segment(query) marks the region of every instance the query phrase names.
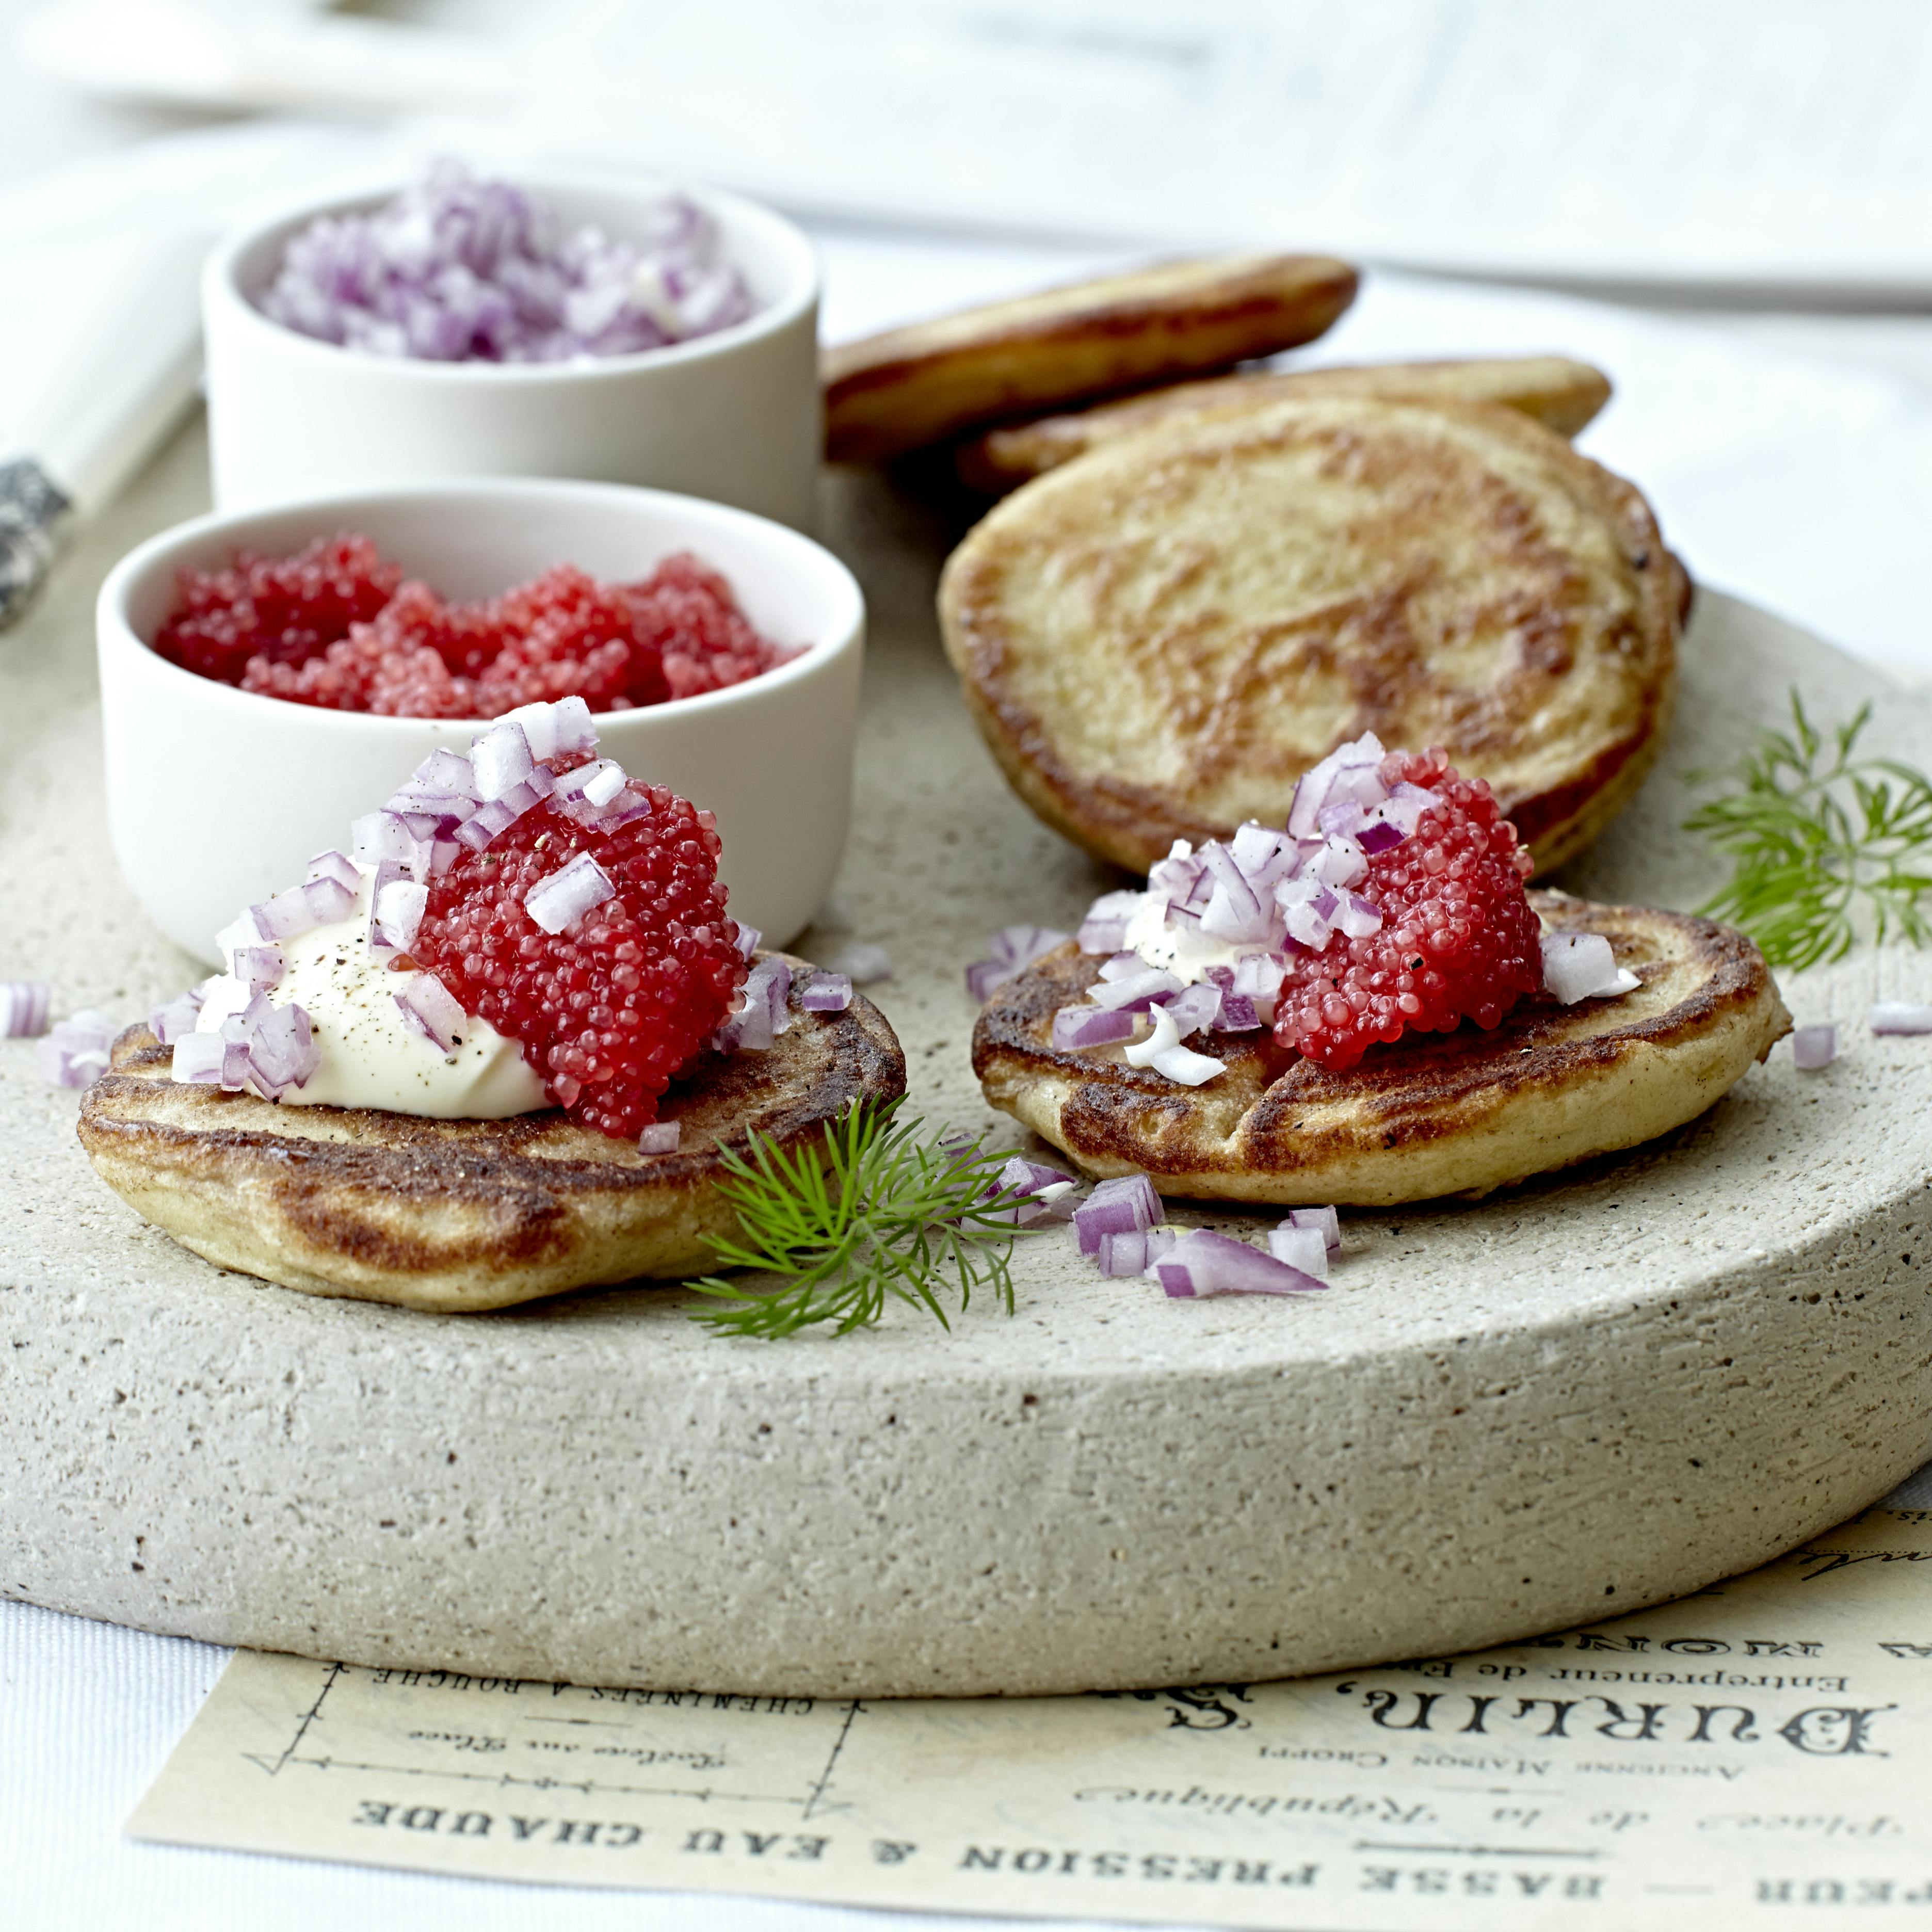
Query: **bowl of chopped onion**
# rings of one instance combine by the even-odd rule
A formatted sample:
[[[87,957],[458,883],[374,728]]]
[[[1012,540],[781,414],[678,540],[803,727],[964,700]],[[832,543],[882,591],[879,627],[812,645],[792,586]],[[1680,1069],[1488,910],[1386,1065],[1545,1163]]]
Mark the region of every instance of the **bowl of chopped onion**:
[[[96,608],[110,827],[116,858],[143,906],[173,941],[205,959],[236,908],[267,898],[439,749],[465,751],[488,718],[574,694],[589,706],[604,757],[715,814],[731,914],[781,946],[809,922],[832,885],[848,831],[865,628],[862,594],[846,567],[812,540],[774,521],[696,498],[619,485],[548,479],[474,479],[322,496],[297,504],[195,518],[142,544],[109,574]]]
[[[633,176],[520,172],[516,183],[477,178],[447,162],[406,184],[292,207],[226,238],[210,256],[202,281],[213,486],[217,507],[232,511],[437,476],[552,476],[630,483],[699,496],[808,529],[823,434],[817,361],[818,268],[810,241],[783,217],[734,195]]]

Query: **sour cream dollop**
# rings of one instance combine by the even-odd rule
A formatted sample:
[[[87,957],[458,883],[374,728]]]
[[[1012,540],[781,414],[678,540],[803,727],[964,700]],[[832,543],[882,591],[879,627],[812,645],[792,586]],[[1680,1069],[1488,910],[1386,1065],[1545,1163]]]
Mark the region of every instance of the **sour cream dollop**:
[[[304,1083],[283,1094],[281,1104],[376,1108],[435,1118],[500,1119],[554,1106],[517,1043],[474,1016],[458,1043],[447,1054],[406,1020],[395,1000],[418,975],[393,970],[369,943],[371,867],[357,865],[360,883],[354,905],[344,917],[278,943],[286,964],[271,996],[277,1006],[298,1005],[311,1022],[320,1064]],[[214,1034],[251,998],[245,983],[225,973],[206,981],[194,1030]]]

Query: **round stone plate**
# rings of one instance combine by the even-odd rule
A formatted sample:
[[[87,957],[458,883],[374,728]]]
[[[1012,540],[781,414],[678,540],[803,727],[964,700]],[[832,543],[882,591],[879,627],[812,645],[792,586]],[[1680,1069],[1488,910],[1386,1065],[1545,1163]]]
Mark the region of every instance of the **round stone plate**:
[[[946,1332],[908,1310],[869,1333],[759,1343],[711,1334],[675,1288],[601,1292],[497,1315],[447,1318],[308,1298],[212,1268],[140,1221],[94,1178],[73,1137],[74,1096],[38,1084],[27,1042],[0,1045],[0,1588],[14,1597],[164,1631],[334,1658],[606,1683],[835,1696],[1048,1692],[1268,1678],[1487,1645],[1668,1598],[1759,1563],[1875,1499],[1924,1458],[1932,1409],[1932,1040],[1871,1038],[1862,1017],[1875,997],[1932,1000],[1932,957],[1870,952],[1784,984],[1797,1020],[1839,1022],[1844,1057],[1802,1076],[1782,1048],[1696,1123],[1643,1150],[1471,1204],[1350,1215],[1331,1291],[1307,1299],[1169,1302],[1148,1282],[1100,1280],[1061,1232],[1021,1246],[1016,1315],[975,1304]],[[873,991],[907,1046],[916,1109],[1012,1138],[970,1082],[962,967],[990,928],[1015,919],[1068,926],[1108,877],[1036,824],[1007,792],[966,724],[932,632],[929,592],[947,532],[873,482],[845,478],[826,520],[872,596],[877,638],[841,932],[830,921],[794,948],[819,958],[851,936],[885,944],[898,976]],[[5,749],[3,976],[52,976],[62,1009],[92,1003],[130,1018],[194,974],[143,926],[112,873],[99,819],[84,599],[114,544],[194,503],[199,451],[185,444],[103,532],[4,657],[0,699],[42,728]],[[1823,718],[1881,696],[1874,746],[1923,759],[1932,721],[1872,673],[1760,613],[1706,593],[1687,640],[1680,722],[1660,769],[1593,854],[1558,882],[1594,896],[1690,905],[1711,888],[1709,860],[1679,837],[1689,768],[1730,758],[1796,683]],[[1252,1233],[1252,1217],[1177,1215]]]

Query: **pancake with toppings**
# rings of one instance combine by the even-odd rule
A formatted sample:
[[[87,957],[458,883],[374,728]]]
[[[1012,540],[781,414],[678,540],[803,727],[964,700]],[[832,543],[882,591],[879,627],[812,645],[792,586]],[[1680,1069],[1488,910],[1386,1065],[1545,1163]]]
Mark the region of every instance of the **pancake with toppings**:
[[[446,1312],[491,1310],[586,1286],[704,1274],[716,1265],[706,1235],[736,1232],[736,1215],[721,1193],[721,1144],[744,1151],[753,1130],[791,1150],[822,1147],[824,1128],[856,1100],[889,1102],[905,1092],[904,1058],[887,1022],[862,996],[840,1012],[808,1012],[798,1005],[818,970],[793,960],[792,1024],[767,1051],[704,1054],[663,1098],[659,1118],[680,1127],[679,1150],[651,1155],[550,1110],[497,1120],[440,1119],[366,1108],[287,1105],[172,1078],[172,1054],[145,1028],[130,1028],[115,1043],[111,1068],[84,1095],[78,1131],[102,1178],[139,1212],[208,1261],[295,1289]]]
[[[1372,730],[1388,743],[1441,746],[1463,773],[1489,781],[1541,869],[1585,848],[1631,795],[1656,756],[1671,713],[1684,582],[1641,494],[1522,412],[1496,405],[1339,395],[1281,403],[1207,422],[1184,418],[1121,437],[1036,479],[997,506],[952,554],[940,587],[940,624],[971,712],[1014,789],[1046,821],[1099,855],[1143,873],[1178,839],[1222,838],[1246,819],[1280,824],[1300,776],[1338,745]]]
[[[1240,373],[1201,381],[1177,383],[1070,412],[994,428],[960,445],[955,458],[962,482],[987,494],[999,496],[1108,440],[1181,417],[1236,414],[1274,402],[1328,394],[1400,396],[1414,400],[1488,402],[1517,410],[1567,438],[1574,436],[1602,410],[1612,393],[1608,378],[1588,364],[1558,356],[1333,366],[1313,369]]]
[[[1206,1084],[1189,1088],[1128,1063],[1120,1046],[1061,1052],[1051,1046],[1054,1012],[1082,1000],[1100,976],[1100,960],[1064,944],[996,991],[975,1026],[972,1059],[986,1097],[1099,1177],[1144,1171],[1162,1196],[1273,1204],[1387,1206],[1452,1195],[1477,1195],[1648,1141],[1691,1120],[1716,1102],[1790,1027],[1763,957],[1742,934],[1705,920],[1649,908],[1606,906],[1540,890],[1528,896],[1547,931],[1602,935],[1639,987],[1621,997],[1561,1005],[1546,993],[1521,1000],[1492,1031],[1466,1022],[1450,1034],[1409,1034],[1336,1073],[1277,1045],[1270,1031],[1208,1032],[1192,1043],[1226,1067]]]
[[[826,349],[820,360],[826,420],[826,457],[833,462],[881,461],[991,422],[1231,366],[1304,344],[1322,334],[1353,301],[1358,278],[1348,264],[1319,256],[1240,256],[1172,262],[962,311]]]

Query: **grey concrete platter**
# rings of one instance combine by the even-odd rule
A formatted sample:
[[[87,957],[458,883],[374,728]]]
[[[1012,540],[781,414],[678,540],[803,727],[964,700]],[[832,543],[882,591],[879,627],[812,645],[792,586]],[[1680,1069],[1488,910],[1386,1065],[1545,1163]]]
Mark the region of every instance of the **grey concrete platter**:
[[[1020,1694],[1268,1678],[1490,1644],[1664,1600],[1759,1563],[1877,1498],[1926,1458],[1932,1414],[1932,1040],[1872,1039],[1862,1017],[1874,997],[1932,1000],[1932,957],[1869,952],[1786,983],[1798,1020],[1838,1019],[1846,1052],[1826,1072],[1800,1076],[1782,1051],[1700,1121],[1648,1148],[1472,1205],[1351,1216],[1333,1292],[1310,1301],[1171,1304],[1146,1283],[1102,1282],[1058,1238],[1022,1250],[1016,1316],[975,1306],[949,1336],[908,1314],[844,1340],[727,1342],[694,1325],[678,1290],[603,1292],[496,1316],[449,1318],[304,1298],[208,1267],[136,1218],[97,1182],[73,1138],[74,1096],[38,1085],[26,1042],[0,1042],[0,1593],[147,1628],[335,1658],[592,1682],[831,1695]],[[1067,925],[1107,880],[1011,798],[964,721],[932,631],[929,594],[946,533],[932,514],[873,482],[828,485],[826,526],[869,590],[875,630],[854,839],[839,893],[853,934],[888,946],[898,976],[875,992],[907,1046],[917,1109],[976,1129],[989,1121],[970,1076],[961,967],[989,929],[1014,918]],[[131,1018],[195,972],[146,926],[113,874],[101,824],[87,594],[119,547],[198,505],[201,453],[190,436],[91,541],[0,659],[2,977],[50,976],[62,1010],[93,1004]],[[1689,905],[1710,888],[1708,859],[1678,837],[1690,768],[1731,757],[1795,683],[1826,718],[1881,697],[1875,742],[1924,760],[1932,718],[1859,665],[1756,610],[1707,592],[1687,642],[1681,719],[1660,771],[1567,884],[1599,897]],[[808,956],[844,940],[829,925],[800,942]]]

